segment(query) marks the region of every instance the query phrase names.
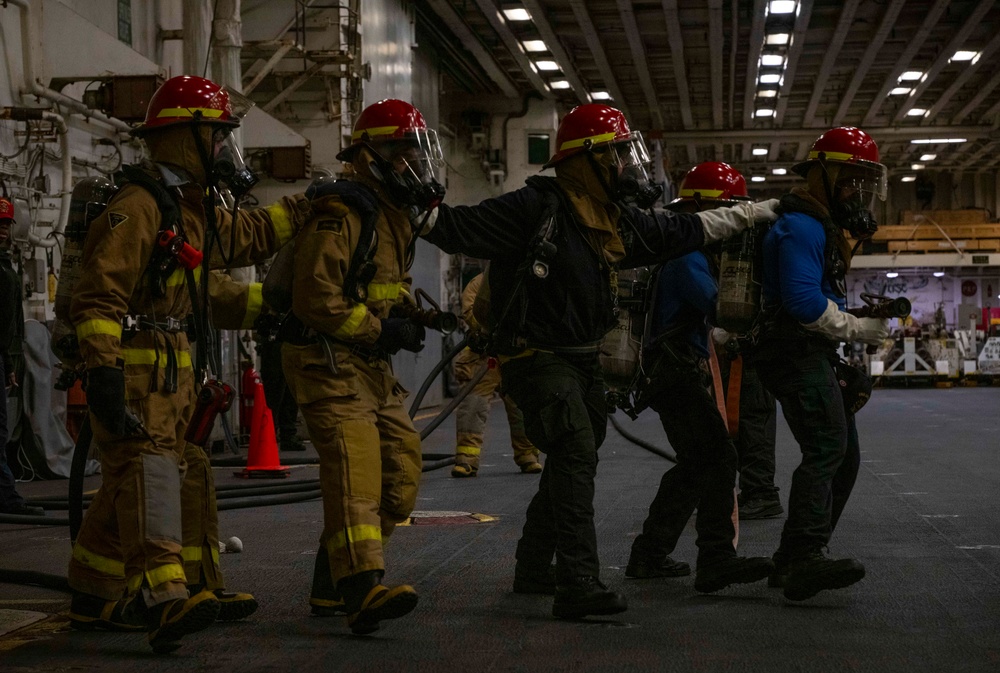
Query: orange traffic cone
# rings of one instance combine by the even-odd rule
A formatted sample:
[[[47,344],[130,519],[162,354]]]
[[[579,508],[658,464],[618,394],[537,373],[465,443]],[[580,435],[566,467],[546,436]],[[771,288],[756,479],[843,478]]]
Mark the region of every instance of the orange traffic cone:
[[[247,463],[247,467],[240,471],[236,471],[233,475],[245,478],[280,478],[289,477],[290,469],[280,464],[277,444],[271,411],[267,405],[264,397],[262,385],[257,378],[254,385],[251,432]]]

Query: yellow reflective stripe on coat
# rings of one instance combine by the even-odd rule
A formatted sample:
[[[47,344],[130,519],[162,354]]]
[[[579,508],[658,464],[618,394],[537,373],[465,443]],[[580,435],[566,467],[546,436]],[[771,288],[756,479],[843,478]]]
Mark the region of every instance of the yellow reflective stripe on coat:
[[[345,548],[351,544],[366,540],[377,540],[381,541],[382,537],[380,527],[369,525],[359,525],[350,527],[337,533],[328,540],[327,545],[328,551],[332,552],[338,549]]]
[[[148,570],[144,574],[149,583],[150,587],[153,588],[165,583],[178,580],[183,583],[186,583],[186,576],[183,567],[178,564],[167,564],[162,566]]]
[[[566,141],[559,148],[560,151],[584,146],[588,139],[593,144],[612,141],[616,137],[616,132],[610,132],[602,134]]]
[[[294,234],[294,228],[288,212],[281,203],[276,203],[266,207],[265,211],[268,215],[274,228],[278,241],[279,247],[291,240]]]
[[[479,447],[475,447],[463,445],[459,445],[456,449],[456,454],[471,456],[478,456],[481,454],[481,450]]]
[[[367,290],[367,299],[370,301],[393,300],[400,296],[403,285],[400,281],[395,283],[369,283]]]
[[[92,319],[80,323],[76,327],[76,332],[77,338],[81,341],[96,335],[109,335],[120,339],[122,332],[122,326],[120,322],[111,320],[99,319]]]
[[[248,294],[246,311],[241,325],[241,329],[250,329],[260,314],[263,306],[262,289],[262,283],[250,283],[248,287]]]
[[[162,348],[159,353],[159,359],[157,359],[157,352],[153,349],[143,349],[127,348],[122,350],[122,356],[126,365],[150,365],[157,364],[162,367],[167,367],[167,352]],[[192,367],[192,361],[190,352],[175,350],[178,368],[188,368]]]
[[[345,321],[333,334],[334,337],[343,338],[352,337],[357,331],[368,312],[366,305],[358,303],[354,306],[349,317]]]
[[[183,285],[186,279],[186,270],[182,268],[178,268],[167,277],[166,284],[167,287],[173,287]],[[193,274],[196,282],[200,280],[202,271],[202,267],[200,266],[194,269]]]
[[[118,578],[125,578],[124,563],[119,560],[110,559],[91,552],[78,543],[73,545],[72,557],[77,561],[86,566],[108,575]]]

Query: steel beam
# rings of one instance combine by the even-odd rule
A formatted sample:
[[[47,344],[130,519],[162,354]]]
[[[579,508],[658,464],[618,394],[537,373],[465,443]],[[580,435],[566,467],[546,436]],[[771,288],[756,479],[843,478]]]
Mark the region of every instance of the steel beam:
[[[973,11],[938,56],[923,78],[917,84],[895,115],[894,122],[899,123],[907,116],[908,111],[914,108],[919,98],[927,89],[944,68],[948,65],[953,54],[957,51],[964,48],[967,40],[974,30],[979,27],[984,17],[995,4],[995,0],[981,0]]]
[[[251,81],[243,87],[243,94],[248,95],[269,75],[274,68],[294,45],[294,41],[290,40],[283,44],[279,47],[256,73]]]
[[[570,6],[583,33],[584,38],[594,58],[596,66],[602,77],[605,86],[611,95],[616,107],[624,113],[627,119],[631,119],[630,113],[623,94],[615,77],[599,36],[587,9],[585,0],[569,0]]]
[[[653,127],[658,128],[663,128],[663,118],[649,71],[648,64],[645,55],[645,49],[640,35],[631,0],[617,0],[617,4],[633,59],[633,65],[646,98],[650,113]]]
[[[774,124],[780,127],[782,123],[794,82],[798,61],[803,49],[813,6],[813,0],[801,0],[797,17],[794,26],[790,45],[788,50],[784,73],[784,80],[780,89],[774,117]],[[768,154],[770,161],[775,161],[778,155],[780,143],[772,143]]]
[[[990,80],[979,87],[977,93],[951,120],[951,124],[955,125],[960,123],[970,115],[1000,84],[1000,69],[998,69]]]
[[[818,137],[817,130],[812,128],[761,129],[664,131],[661,136],[664,142],[676,145],[691,142],[710,144],[720,142],[751,143],[761,141],[806,142],[811,143]],[[987,125],[965,126],[915,127],[886,127],[866,128],[867,132],[877,141],[883,138],[897,142],[918,139],[941,138],[963,138],[970,140],[995,137],[1000,138],[1000,132]]]
[[[754,0],[753,20],[752,22],[747,54],[747,67],[744,94],[743,115],[743,128],[750,128],[754,118],[754,99],[756,92],[756,83],[759,64],[759,59],[765,36],[764,25],[766,0]]]
[[[863,120],[862,125],[866,126],[871,124],[878,111],[884,103],[889,91],[899,84],[899,76],[910,64],[914,57],[919,51],[930,34],[937,28],[937,24],[949,4],[949,0],[936,0],[917,33],[909,42],[890,73],[883,83],[872,102],[870,107]],[[883,43],[876,43],[879,49],[883,48]]]
[[[826,90],[827,83],[836,63],[844,42],[850,31],[856,11],[861,0],[847,0],[844,4],[833,35],[824,55],[820,70],[816,78],[812,93],[803,117],[803,125],[808,127],[814,125],[817,108]]]
[[[261,107],[262,110],[269,113],[307,82],[309,78],[318,73],[325,65],[321,63],[314,63],[294,80],[283,90],[276,96]]]
[[[552,93],[547,84],[533,67],[522,46],[509,28],[507,23],[501,15],[495,3],[491,0],[475,0],[478,7],[513,57],[533,87],[545,97],[551,97]]]
[[[505,96],[512,98],[520,98],[517,88],[474,33],[447,0],[427,0],[427,4],[430,8],[459,40],[467,51],[471,53],[479,64]]]
[[[934,119],[952,98],[984,64],[988,63],[992,65],[995,52],[1000,48],[1000,32],[998,32],[982,50],[978,60],[975,64],[969,63],[962,72],[942,94],[929,110],[926,120]]]
[[[724,45],[722,0],[708,0],[709,28],[709,43],[712,113],[713,127],[718,128],[723,128],[723,54],[722,45]],[[732,35],[734,41],[736,36]]]
[[[679,100],[679,106],[683,127],[687,129],[694,127],[691,111],[689,88],[684,60],[684,52],[683,39],[680,24],[677,0],[661,0],[665,16],[670,52]],[[717,51],[713,49],[713,53]]]
[[[581,78],[569,56],[549,22],[547,17],[538,0],[523,0],[522,3],[529,12],[536,27],[552,54],[563,69],[563,73],[573,88],[574,92],[581,103],[590,103],[591,99],[589,90]]]

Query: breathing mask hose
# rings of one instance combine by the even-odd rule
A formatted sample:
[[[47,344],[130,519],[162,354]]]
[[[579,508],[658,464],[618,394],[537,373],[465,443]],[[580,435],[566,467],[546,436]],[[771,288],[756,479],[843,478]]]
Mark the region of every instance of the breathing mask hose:
[[[488,363],[484,363],[473,377],[462,389],[427,426],[422,429],[420,433],[421,441],[430,435],[472,391],[475,387],[483,378],[489,370]]]

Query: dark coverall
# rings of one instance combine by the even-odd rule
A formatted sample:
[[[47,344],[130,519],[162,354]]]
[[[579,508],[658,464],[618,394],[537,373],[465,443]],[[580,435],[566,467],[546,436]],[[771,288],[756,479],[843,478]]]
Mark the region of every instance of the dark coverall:
[[[670,443],[677,455],[677,464],[664,474],[640,534],[633,543],[632,554],[660,561],[672,552],[695,508],[699,567],[735,556],[733,541],[736,533],[732,518],[737,462],[736,450],[711,392],[707,319],[714,319],[718,286],[704,253],[694,252],[664,264],[658,276],[652,328],[653,343],[647,356],[651,363],[640,392],[638,407],[649,406],[658,413]]]
[[[607,418],[604,385],[598,358],[599,343],[615,323],[614,308],[615,269],[654,264],[699,248],[704,242],[704,228],[697,215],[660,213],[651,215],[634,208],[623,210],[617,220],[618,231],[623,232],[624,256],[616,265],[608,262],[584,199],[602,189],[596,182],[557,180],[560,196],[554,244],[558,252],[548,260],[548,276],[543,279],[532,275],[529,266],[534,257],[529,245],[544,224],[547,200],[541,191],[530,185],[474,206],[439,207],[436,222],[425,238],[448,253],[459,253],[490,260],[491,311],[505,388],[524,413],[527,437],[548,456],[537,493],[528,506],[523,533],[517,548],[517,564],[530,572],[545,573],[555,553],[557,584],[569,583],[575,577],[600,576],[593,504],[598,449],[605,437]]]

